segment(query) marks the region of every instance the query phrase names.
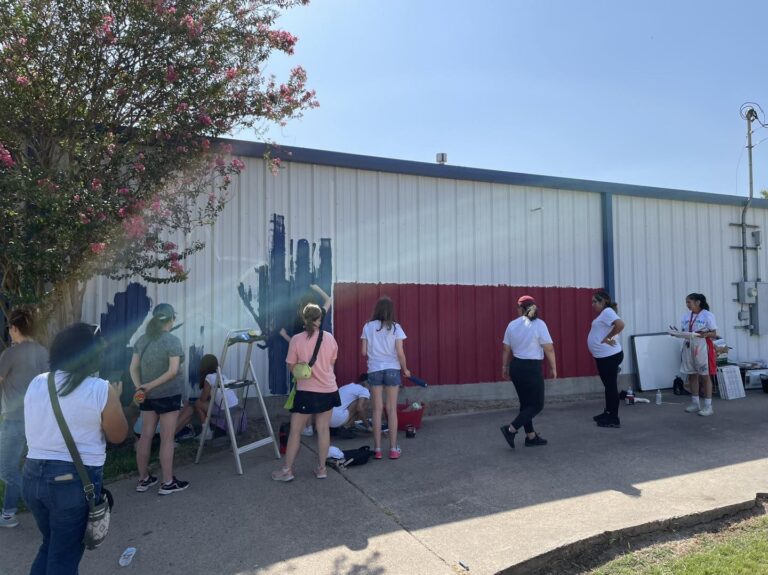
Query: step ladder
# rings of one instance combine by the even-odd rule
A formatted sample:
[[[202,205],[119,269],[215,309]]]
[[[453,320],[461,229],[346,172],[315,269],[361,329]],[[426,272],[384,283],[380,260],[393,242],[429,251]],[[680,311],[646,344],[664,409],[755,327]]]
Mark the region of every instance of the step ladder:
[[[243,471],[240,458],[241,454],[269,444],[273,444],[276,458],[281,458],[278,444],[251,360],[254,344],[267,339],[252,329],[236,329],[228,332],[220,358],[215,381],[212,391],[206,417],[200,437],[195,463],[199,463],[211,420],[213,407],[218,390],[222,399],[223,409],[232,450],[234,455],[237,473],[242,475]],[[247,397],[247,391],[250,386],[255,387],[260,407],[269,435],[264,438],[246,445],[238,446],[231,413],[226,401],[226,390],[246,389],[241,417],[247,417],[246,407]],[[240,379],[232,381],[225,381],[220,367],[225,364],[227,353],[232,346],[238,344],[248,344],[242,375]]]

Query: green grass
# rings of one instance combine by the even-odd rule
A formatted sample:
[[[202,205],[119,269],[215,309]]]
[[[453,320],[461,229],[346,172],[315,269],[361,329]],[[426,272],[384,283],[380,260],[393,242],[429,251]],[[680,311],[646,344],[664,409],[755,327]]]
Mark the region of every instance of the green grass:
[[[122,446],[108,448],[103,470],[104,484],[109,483],[113,481],[137,474],[136,458],[133,443]],[[193,460],[197,449],[198,441],[188,441],[180,443],[174,454],[174,464],[180,464]],[[159,442],[154,443],[150,459],[150,465],[155,469],[159,469],[158,455],[159,451]],[[0,505],[4,500],[5,484],[0,480]],[[26,510],[22,501],[20,509]]]
[[[750,518],[716,533],[704,533],[685,540],[659,544],[627,554],[590,571],[590,575],[755,575],[761,573],[768,573],[768,516],[764,515]]]

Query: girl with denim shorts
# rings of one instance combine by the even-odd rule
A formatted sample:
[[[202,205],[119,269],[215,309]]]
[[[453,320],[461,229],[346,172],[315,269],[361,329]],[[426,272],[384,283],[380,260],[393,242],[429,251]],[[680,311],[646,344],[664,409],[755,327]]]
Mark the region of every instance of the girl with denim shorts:
[[[370,320],[364,325],[361,337],[363,357],[367,357],[368,379],[371,388],[373,411],[374,459],[382,459],[381,436],[382,410],[386,408],[388,421],[390,445],[389,458],[396,459],[400,458],[401,450],[397,443],[397,403],[399,388],[401,381],[401,373],[407,377],[412,376],[407,367],[406,358],[403,347],[403,342],[407,337],[402,328],[395,320],[394,305],[391,299],[385,296],[377,301]],[[386,396],[382,393],[382,388],[386,388]]]

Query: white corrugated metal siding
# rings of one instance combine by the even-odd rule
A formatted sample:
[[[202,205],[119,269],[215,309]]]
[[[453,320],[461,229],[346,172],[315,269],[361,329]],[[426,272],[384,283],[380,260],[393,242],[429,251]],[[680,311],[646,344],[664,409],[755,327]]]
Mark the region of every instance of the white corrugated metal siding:
[[[255,325],[237,294],[237,285],[242,281],[247,288],[258,289],[255,267],[267,263],[272,213],[285,216],[287,248],[289,240],[332,238],[334,282],[593,287],[602,285],[600,210],[599,194],[416,176],[286,162],[279,175],[272,175],[261,158],[242,158],[247,170],[233,183],[233,198],[213,228],[202,232],[208,247],[184,263],[191,273],[183,284],[148,285],[148,294],[154,304],[165,300],[176,307],[184,327],[178,332],[185,346],[205,344],[206,352],[220,354],[226,330]],[[124,290],[128,283],[97,278],[88,285],[83,320],[97,322],[116,292]],[[265,379],[264,354],[260,351],[255,361],[260,379]],[[243,358],[237,354],[225,368],[233,375]]]
[[[742,251],[730,247],[741,245],[741,228],[729,224],[741,222],[742,207],[638,197],[614,196],[613,205],[616,293],[620,314],[627,324],[623,343],[629,351],[629,335],[667,331],[668,325],[677,325],[681,316],[686,312],[685,297],[694,291],[705,295],[716,318],[719,333],[734,350],[728,356],[740,360],[751,360],[766,357],[765,338],[749,335],[745,329],[737,328],[739,305],[736,301],[736,286],[731,284],[742,280]],[[751,208],[747,216],[747,223],[759,225],[764,231],[768,222],[768,209]],[[756,279],[756,251],[748,252],[749,280]],[[634,371],[631,360],[625,364],[625,371]],[[761,252],[762,270],[767,270],[765,256]],[[752,245],[749,232],[747,245]]]

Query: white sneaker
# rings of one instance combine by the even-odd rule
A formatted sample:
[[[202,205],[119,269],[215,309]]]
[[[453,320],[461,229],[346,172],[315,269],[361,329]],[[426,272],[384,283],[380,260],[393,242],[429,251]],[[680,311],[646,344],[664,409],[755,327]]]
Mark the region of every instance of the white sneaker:
[[[714,412],[712,407],[711,406],[709,407],[705,407],[698,411],[698,415],[703,416],[709,416],[713,415]]]
[[[691,413],[700,412],[702,408],[699,405],[691,403],[688,407],[684,408],[687,413]]]
[[[301,436],[313,436],[314,432],[313,430],[313,426],[311,424],[307,426],[301,431]]]

